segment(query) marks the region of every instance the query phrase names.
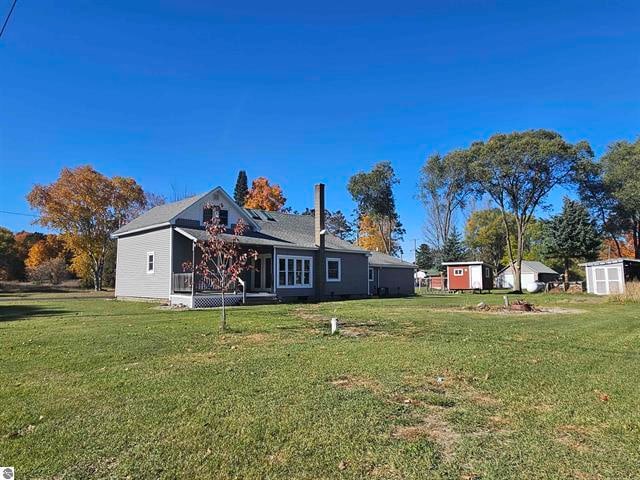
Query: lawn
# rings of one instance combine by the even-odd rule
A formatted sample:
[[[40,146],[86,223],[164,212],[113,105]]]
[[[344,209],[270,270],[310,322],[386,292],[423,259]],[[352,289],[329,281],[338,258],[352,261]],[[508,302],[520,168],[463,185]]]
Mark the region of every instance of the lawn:
[[[563,313],[505,315],[465,310],[480,301],[497,305],[503,300],[499,295],[448,295],[332,303],[230,308],[228,333],[218,334],[218,311],[171,311],[148,304],[52,293],[0,296],[0,465],[16,467],[17,478],[181,478],[378,478],[383,479],[472,478],[637,478],[640,467],[640,306],[611,304],[604,299],[585,296],[540,295],[527,297],[538,305],[564,309]],[[344,327],[340,336],[328,336],[329,318],[339,317]]]

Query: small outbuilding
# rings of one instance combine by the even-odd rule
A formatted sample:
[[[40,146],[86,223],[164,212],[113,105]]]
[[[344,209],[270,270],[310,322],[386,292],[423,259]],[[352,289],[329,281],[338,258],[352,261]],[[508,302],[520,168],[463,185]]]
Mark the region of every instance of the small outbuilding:
[[[449,291],[463,291],[467,290],[490,291],[493,287],[494,282],[493,275],[493,267],[481,261],[468,261],[464,262],[444,262],[441,264],[447,268],[447,286]]]
[[[541,262],[535,261],[522,261],[521,270],[521,287],[524,289],[532,283],[539,282],[547,283],[559,280],[560,274]],[[512,264],[499,272],[496,278],[496,284],[497,288],[505,288],[514,289],[514,270]]]
[[[586,273],[587,292],[599,295],[603,295],[624,293],[627,284],[633,281],[640,281],[640,260],[628,258],[616,258],[618,259],[602,260],[580,264],[585,267]]]

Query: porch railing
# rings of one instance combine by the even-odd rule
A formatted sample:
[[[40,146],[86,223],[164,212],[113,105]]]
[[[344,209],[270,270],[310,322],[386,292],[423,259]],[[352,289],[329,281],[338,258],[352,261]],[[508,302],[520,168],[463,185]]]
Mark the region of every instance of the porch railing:
[[[173,293],[221,293],[221,289],[215,288],[210,281],[198,275],[195,276],[195,285],[193,284],[194,280],[194,273],[173,273],[172,287]],[[224,293],[237,293],[240,289],[242,292],[244,302],[245,295],[245,282],[239,279],[227,289]]]

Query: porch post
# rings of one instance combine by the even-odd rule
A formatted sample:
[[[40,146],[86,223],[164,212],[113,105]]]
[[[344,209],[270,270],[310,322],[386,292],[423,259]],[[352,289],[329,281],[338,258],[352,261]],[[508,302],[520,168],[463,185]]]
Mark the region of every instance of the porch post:
[[[195,273],[196,269],[195,260],[195,248],[196,244],[192,240],[192,283],[191,292],[192,298],[195,294],[195,280],[196,282]]]

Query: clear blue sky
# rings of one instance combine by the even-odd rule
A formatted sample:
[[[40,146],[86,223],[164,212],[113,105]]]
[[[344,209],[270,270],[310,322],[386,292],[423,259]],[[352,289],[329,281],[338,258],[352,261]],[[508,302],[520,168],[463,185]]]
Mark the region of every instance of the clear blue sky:
[[[429,154],[464,146],[495,133],[534,128],[556,129],[570,141],[588,140],[599,155],[613,139],[633,139],[640,134],[640,1],[396,2],[208,2],[180,1],[38,2],[19,0],[0,47],[0,210],[29,212],[24,198],[34,182],[52,182],[62,167],[89,163],[105,174],[133,176],[145,189],[171,196],[171,187],[198,193],[218,184],[232,191],[238,169],[246,169],[250,178],[263,175],[282,185],[290,206],[300,210],[312,204],[312,185],[320,180],[327,184],[327,207],[351,212],[354,206],[345,188],[349,176],[382,160],[391,160],[402,182],[395,191],[400,216],[407,229],[404,256],[412,258],[413,238],[422,238],[423,212],[415,198],[418,169]],[[0,214],[0,224],[15,230],[33,228],[28,217]],[[11,0],[0,0],[0,12],[5,15]]]

